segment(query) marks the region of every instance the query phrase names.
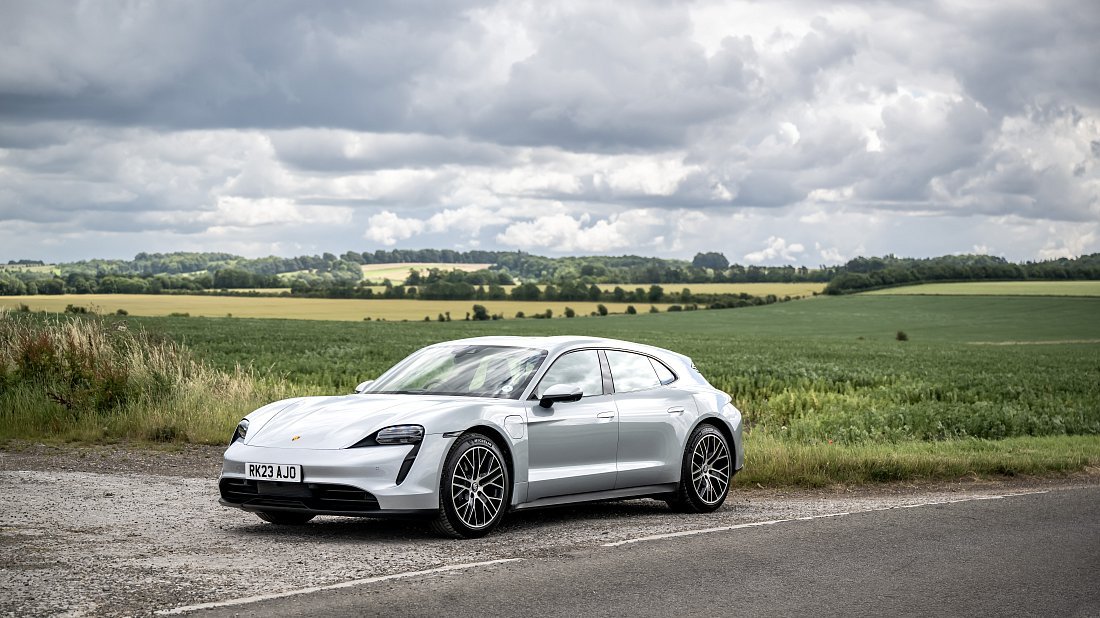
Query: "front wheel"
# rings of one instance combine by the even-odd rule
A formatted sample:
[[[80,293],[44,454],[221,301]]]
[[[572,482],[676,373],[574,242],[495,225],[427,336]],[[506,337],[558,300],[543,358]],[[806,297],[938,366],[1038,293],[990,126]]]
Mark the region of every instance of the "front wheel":
[[[302,525],[312,520],[315,516],[311,514],[277,511],[268,511],[266,512],[257,512],[256,515],[261,519],[267,522],[279,525]]]
[[[696,428],[689,438],[683,457],[680,483],[676,493],[668,501],[670,507],[679,512],[698,513],[712,512],[720,507],[728,494],[730,478],[732,474],[732,459],[726,437],[713,425],[705,424]]]
[[[433,526],[438,533],[459,538],[474,538],[484,536],[499,524],[510,500],[511,482],[503,453],[494,442],[482,434],[470,433],[459,438],[451,448],[446,460],[440,482],[439,496],[441,509]]]

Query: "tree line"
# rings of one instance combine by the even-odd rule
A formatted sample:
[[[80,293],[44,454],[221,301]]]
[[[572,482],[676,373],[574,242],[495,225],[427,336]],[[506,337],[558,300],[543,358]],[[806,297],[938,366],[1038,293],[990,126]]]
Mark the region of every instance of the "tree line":
[[[931,258],[858,257],[841,266],[814,268],[788,266],[772,267],[732,264],[719,252],[698,253],[692,261],[636,256],[574,256],[551,258],[522,252],[427,250],[385,250],[288,258],[270,257],[249,259],[226,253],[140,253],[132,260],[91,260],[61,264],[46,269],[38,260],[12,260],[0,272],[0,295],[119,293],[133,294],[190,293],[248,294],[247,290],[283,289],[290,296],[341,298],[410,298],[464,300],[550,300],[653,303],[670,301],[652,298],[651,290],[668,288],[683,297],[683,288],[695,283],[787,282],[827,282],[826,293],[839,294],[932,281],[1100,279],[1100,254],[1036,262],[1013,263],[1002,258],[983,255],[954,255]],[[488,263],[490,268],[469,272],[445,269],[410,269],[408,276],[377,291],[363,276],[362,264],[403,262],[415,264],[417,259],[439,264]],[[745,301],[735,295],[691,295],[670,302],[695,302],[709,305]],[[604,291],[608,284],[628,284]]]
[[[1100,280],[1100,253],[1077,257],[1036,262],[1012,263],[1002,258],[984,255],[953,255],[930,258],[900,258],[892,255],[868,258],[860,257],[849,261],[825,288],[825,294],[844,294],[883,288],[929,282],[1015,280]]]

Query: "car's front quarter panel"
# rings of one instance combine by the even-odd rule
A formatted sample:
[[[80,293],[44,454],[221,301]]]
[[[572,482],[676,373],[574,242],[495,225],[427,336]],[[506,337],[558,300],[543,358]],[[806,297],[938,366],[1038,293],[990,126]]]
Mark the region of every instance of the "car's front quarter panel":
[[[246,463],[297,464],[302,466],[302,482],[347,485],[367,491],[375,497],[381,510],[426,510],[439,508],[439,484],[447,454],[459,435],[477,427],[487,428],[511,455],[516,486],[512,502],[525,499],[527,480],[527,430],[523,405],[519,401],[464,398],[441,406],[438,401],[425,400],[424,412],[414,416],[404,412],[392,424],[421,424],[426,430],[406,477],[397,482],[402,464],[414,445],[371,445],[353,448],[304,448],[290,437],[285,438],[286,446],[258,446],[239,440],[230,445],[224,455],[222,478],[245,478]],[[290,402],[283,401],[261,408],[248,417],[258,418],[265,424]],[[354,443],[366,435],[348,440]]]

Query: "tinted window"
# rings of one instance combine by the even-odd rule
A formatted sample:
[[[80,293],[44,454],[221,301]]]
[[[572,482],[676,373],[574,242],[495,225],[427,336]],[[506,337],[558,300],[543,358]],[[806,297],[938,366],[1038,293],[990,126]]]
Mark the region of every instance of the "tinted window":
[[[567,354],[557,359],[544,376],[535,392],[536,397],[540,397],[547,388],[559,384],[563,384],[581,387],[584,396],[601,395],[603,391],[602,376],[598,354],[593,350],[586,350]]]
[[[606,351],[616,392],[628,392],[651,388],[661,385],[649,357],[633,353],[614,351]]]
[[[676,376],[661,362],[651,358],[650,361],[662,385],[663,384],[668,384],[676,380]]]

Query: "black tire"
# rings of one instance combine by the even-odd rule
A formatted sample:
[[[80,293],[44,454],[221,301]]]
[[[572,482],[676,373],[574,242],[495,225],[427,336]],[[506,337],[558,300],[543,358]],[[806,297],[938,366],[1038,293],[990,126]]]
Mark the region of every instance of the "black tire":
[[[452,445],[445,462],[439,485],[440,509],[432,528],[440,534],[456,538],[477,538],[487,534],[498,525],[509,506],[511,495],[511,480],[504,454],[494,441],[479,433],[470,433],[462,436]]]
[[[255,513],[261,519],[267,522],[278,525],[301,525],[305,524],[313,519],[315,515],[304,513],[273,511]]]
[[[733,454],[725,437],[715,426],[704,424],[696,428],[688,439],[683,456],[680,482],[676,493],[666,500],[674,511],[688,513],[704,513],[716,511],[722,504],[728,494],[732,472]]]

